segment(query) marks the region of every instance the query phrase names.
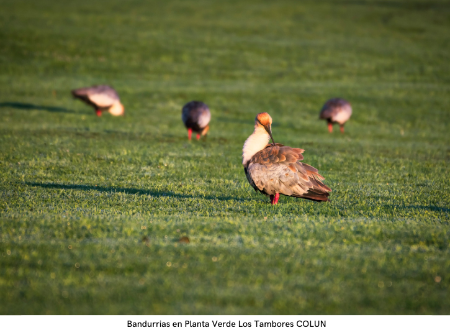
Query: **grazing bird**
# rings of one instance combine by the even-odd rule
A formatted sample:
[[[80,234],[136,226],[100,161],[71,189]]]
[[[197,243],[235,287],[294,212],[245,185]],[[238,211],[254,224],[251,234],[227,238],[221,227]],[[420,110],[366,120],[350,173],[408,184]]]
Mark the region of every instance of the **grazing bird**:
[[[271,130],[272,119],[268,113],[259,113],[255,119],[254,131],[245,142],[243,148],[243,164],[246,176],[251,186],[262,194],[269,195],[272,205],[277,204],[280,194],[287,196],[312,200],[317,202],[328,201],[329,194],[332,190],[320,181],[325,179],[319,174],[317,169],[307,164],[299,162],[303,159],[302,153],[305,151],[299,148],[293,148],[279,144],[274,142]],[[271,138],[274,144],[267,144]]]
[[[341,133],[344,133],[344,125],[346,121],[348,121],[352,113],[352,109],[350,103],[344,99],[338,98],[334,98],[327,101],[322,108],[319,119],[326,119],[328,123],[328,129],[331,134],[333,130],[333,124],[337,122],[340,126]]]
[[[112,87],[105,85],[99,85],[90,87],[76,89],[72,91],[73,96],[83,101],[87,104],[93,106],[96,112],[97,116],[101,116],[103,111],[108,111],[111,115],[116,116],[124,115],[124,108],[120,101],[119,97],[117,93]]]
[[[188,131],[188,139],[191,140],[192,131],[197,133],[196,137],[199,141],[200,136],[204,136],[208,133],[209,129],[209,123],[211,118],[211,114],[209,108],[205,103],[197,101],[191,101],[184,105],[182,109],[182,120]]]

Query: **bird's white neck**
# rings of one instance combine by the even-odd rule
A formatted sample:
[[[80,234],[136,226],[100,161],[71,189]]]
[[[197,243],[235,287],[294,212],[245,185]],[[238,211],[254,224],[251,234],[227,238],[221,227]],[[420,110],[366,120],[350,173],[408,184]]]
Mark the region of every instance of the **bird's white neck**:
[[[265,148],[268,143],[270,139],[270,136],[264,128],[260,125],[256,125],[254,131],[248,138],[245,142],[243,148],[243,152],[242,156],[244,161],[242,162],[244,166],[252,157],[254,155],[261,150]]]

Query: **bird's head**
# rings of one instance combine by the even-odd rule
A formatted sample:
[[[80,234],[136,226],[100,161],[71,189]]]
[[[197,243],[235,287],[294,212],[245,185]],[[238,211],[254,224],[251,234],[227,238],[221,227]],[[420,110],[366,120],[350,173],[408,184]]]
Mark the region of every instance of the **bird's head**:
[[[115,102],[108,110],[109,113],[114,116],[124,116],[125,114],[125,110],[123,105],[119,102]]]
[[[258,114],[255,119],[255,127],[263,127],[268,134],[269,134],[271,139],[272,139],[273,144],[275,144],[274,140],[272,136],[271,126],[272,122],[272,118],[271,117],[268,113],[264,112]]]

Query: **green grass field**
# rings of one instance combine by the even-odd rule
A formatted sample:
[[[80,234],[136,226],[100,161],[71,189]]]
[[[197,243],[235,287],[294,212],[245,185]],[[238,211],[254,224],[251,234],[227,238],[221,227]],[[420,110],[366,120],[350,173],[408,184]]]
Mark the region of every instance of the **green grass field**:
[[[0,314],[267,314],[450,314],[450,207],[449,174],[450,148],[450,1],[142,1],[38,1],[0,0]],[[330,203],[318,203],[281,196],[278,206],[271,206],[268,198],[252,190],[241,166],[241,146],[253,130],[254,115],[265,110],[272,115],[275,142],[305,149],[305,162],[317,167],[333,190]],[[70,89],[108,82],[117,89],[126,108],[126,117],[95,116],[93,110],[70,96]],[[211,131],[206,140],[189,142],[181,118],[181,106],[194,98],[208,103],[212,112]],[[317,120],[319,111],[326,99],[338,96],[348,99],[355,110],[344,135],[328,133],[325,122]],[[191,244],[177,242],[185,234]]]

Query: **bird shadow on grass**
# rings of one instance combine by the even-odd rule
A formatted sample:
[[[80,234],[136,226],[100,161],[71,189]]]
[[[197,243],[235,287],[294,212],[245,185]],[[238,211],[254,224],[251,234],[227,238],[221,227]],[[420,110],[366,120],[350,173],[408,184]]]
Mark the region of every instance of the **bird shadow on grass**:
[[[248,198],[227,197],[219,196],[197,196],[186,194],[182,194],[176,193],[169,191],[163,191],[147,189],[128,188],[116,187],[106,187],[87,185],[64,184],[48,183],[44,183],[26,182],[27,185],[35,187],[49,188],[54,189],[77,190],[85,190],[83,191],[95,190],[100,192],[121,193],[143,195],[149,195],[153,197],[163,197],[186,198],[198,198],[210,200],[247,200]]]
[[[0,108],[3,107],[11,107],[16,109],[25,110],[40,110],[52,112],[69,113],[75,113],[75,111],[66,109],[65,108],[49,106],[41,105],[37,105],[28,103],[12,102],[2,102],[4,103],[0,103]]]

